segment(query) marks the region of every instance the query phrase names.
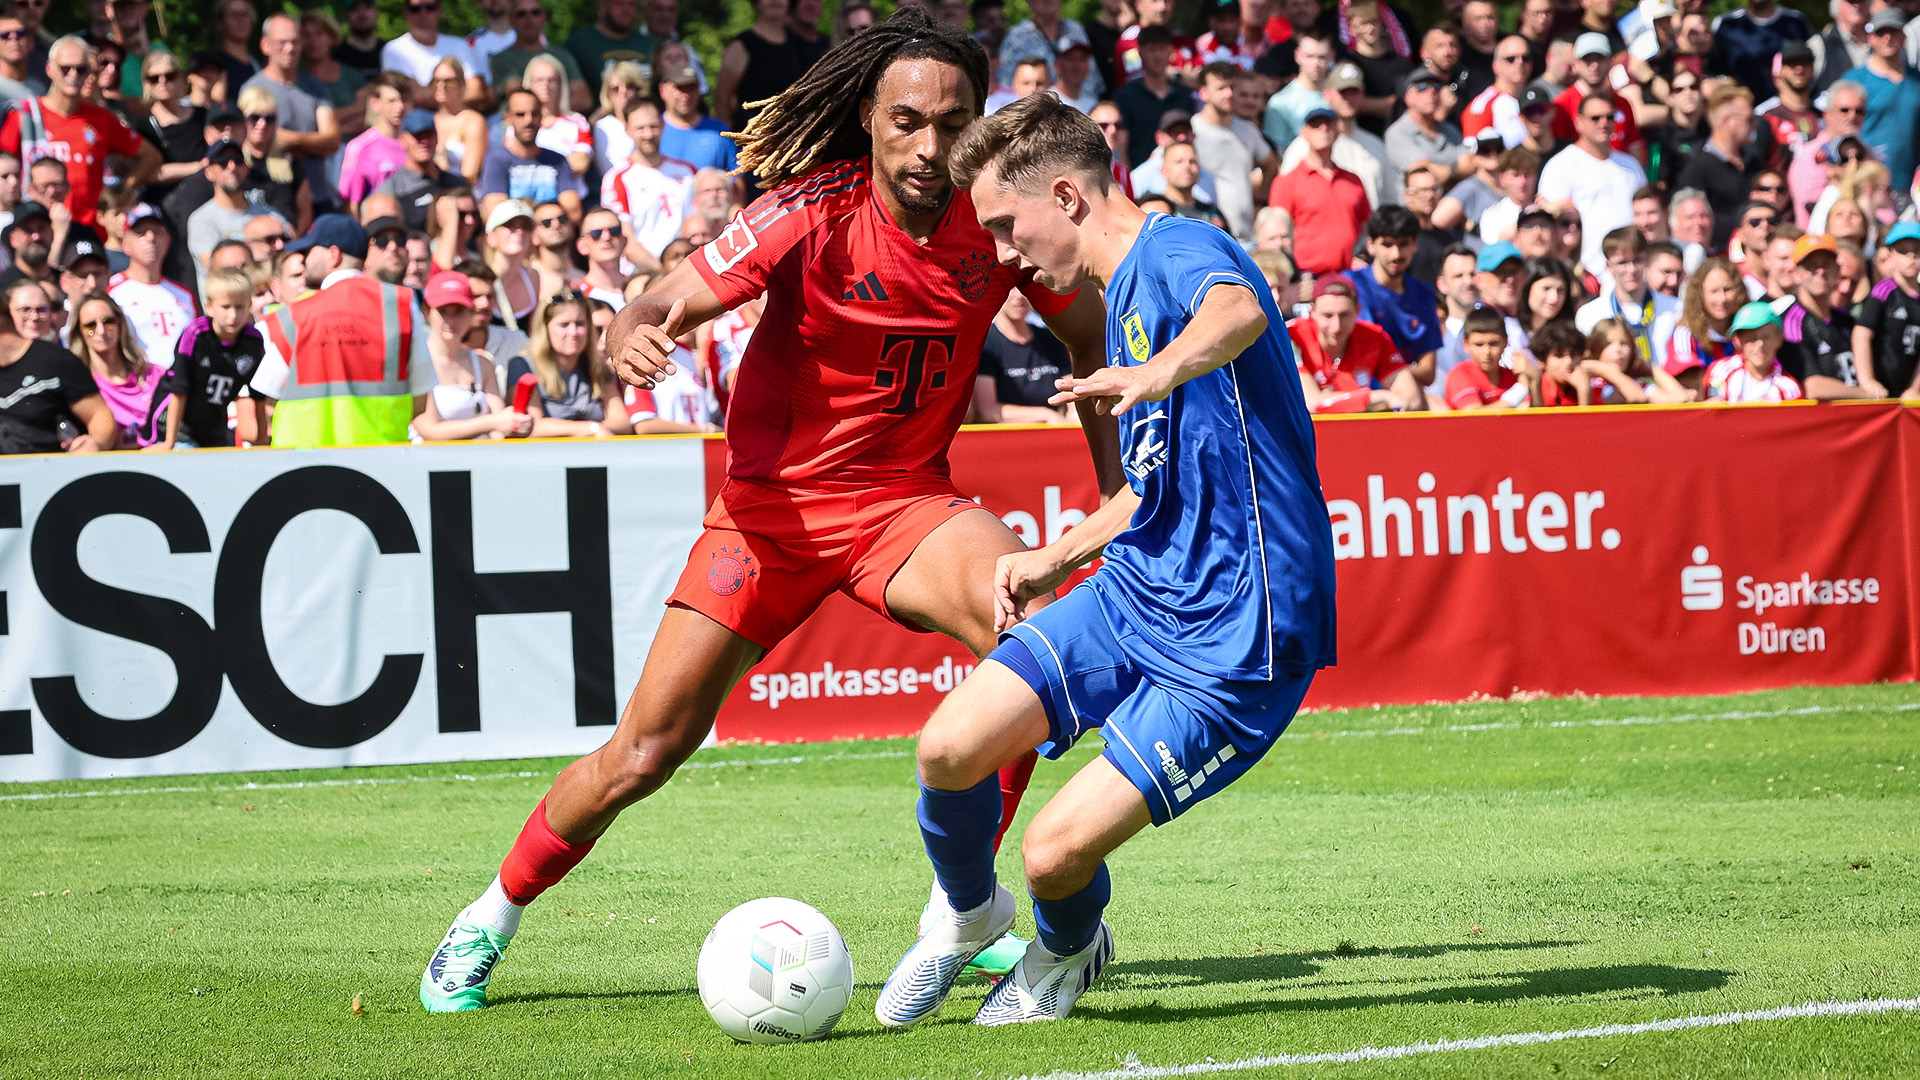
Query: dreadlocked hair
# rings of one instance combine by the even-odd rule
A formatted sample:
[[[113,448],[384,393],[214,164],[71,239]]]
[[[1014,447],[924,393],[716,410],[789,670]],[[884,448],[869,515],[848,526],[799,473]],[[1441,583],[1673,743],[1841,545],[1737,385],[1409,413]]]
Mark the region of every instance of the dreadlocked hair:
[[[871,138],[861,123],[860,102],[871,98],[884,71],[897,60],[929,59],[942,61],[962,70],[973,90],[975,111],[984,106],[989,80],[989,60],[982,46],[965,33],[942,28],[919,8],[904,8],[885,21],[833,47],[793,85],[773,98],[744,104],[761,110],[742,132],[732,134],[738,149],[738,173],[752,173],[766,189],[828,163],[865,158],[871,151]]]

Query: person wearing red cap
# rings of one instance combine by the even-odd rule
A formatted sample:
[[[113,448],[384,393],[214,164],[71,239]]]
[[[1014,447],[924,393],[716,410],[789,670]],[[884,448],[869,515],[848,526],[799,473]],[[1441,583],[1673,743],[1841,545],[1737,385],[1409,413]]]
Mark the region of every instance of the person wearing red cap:
[[[1426,396],[1388,333],[1377,325],[1357,320],[1358,300],[1352,283],[1342,274],[1319,277],[1313,289],[1310,315],[1291,319],[1286,326],[1294,345],[1303,393],[1309,409],[1317,413],[1384,411],[1420,411],[1426,409]]]
[[[474,314],[475,303],[468,279],[458,272],[444,271],[430,277],[423,295],[428,324],[427,349],[438,382],[429,390],[423,411],[414,419],[411,432],[424,441],[460,441],[491,438],[523,438],[532,433],[534,417],[505,405],[493,366],[463,344]]]

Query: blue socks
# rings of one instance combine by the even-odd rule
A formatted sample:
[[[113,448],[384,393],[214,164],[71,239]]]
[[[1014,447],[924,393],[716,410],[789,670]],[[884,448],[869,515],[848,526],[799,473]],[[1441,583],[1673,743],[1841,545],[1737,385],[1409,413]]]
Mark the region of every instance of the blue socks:
[[[940,885],[954,910],[963,912],[976,908],[992,899],[996,883],[994,840],[1000,824],[1002,797],[996,773],[968,790],[955,792],[932,789],[922,785],[917,809],[925,846]]]
[[[1102,914],[1110,899],[1111,885],[1108,869],[1103,862],[1088,885],[1073,895],[1059,900],[1045,900],[1033,897],[1033,910],[1038,939],[1043,947],[1059,957],[1079,952],[1087,947],[1095,937]]]

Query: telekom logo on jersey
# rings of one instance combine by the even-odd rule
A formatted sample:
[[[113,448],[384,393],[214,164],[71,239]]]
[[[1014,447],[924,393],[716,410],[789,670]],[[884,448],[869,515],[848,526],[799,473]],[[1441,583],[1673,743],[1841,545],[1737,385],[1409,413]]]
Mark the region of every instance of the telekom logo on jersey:
[[[1367,504],[1349,499],[1327,499],[1336,560],[1414,556],[1417,522],[1420,554],[1427,556],[1491,553],[1495,535],[1503,552],[1591,550],[1597,542],[1604,550],[1615,550],[1623,540],[1618,528],[1596,528],[1596,517],[1607,505],[1604,491],[1575,491],[1569,496],[1552,491],[1519,492],[1510,476],[1499,481],[1492,492],[1436,493],[1438,482],[1433,472],[1421,472],[1414,481],[1419,493],[1412,500],[1388,493],[1384,475],[1367,475]]]

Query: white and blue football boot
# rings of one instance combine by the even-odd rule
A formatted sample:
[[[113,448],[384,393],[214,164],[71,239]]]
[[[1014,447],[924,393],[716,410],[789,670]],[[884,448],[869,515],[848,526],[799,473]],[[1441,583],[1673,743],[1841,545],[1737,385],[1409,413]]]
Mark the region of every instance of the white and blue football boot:
[[[923,935],[904,955],[881,990],[875,1006],[876,1019],[885,1027],[906,1028],[937,1013],[969,962],[1000,940],[1014,922],[1017,906],[1013,893],[1004,885],[996,884],[993,896],[984,911],[965,921],[942,898],[932,919],[923,922]]]
[[[978,1025],[991,1026],[1063,1019],[1068,1016],[1078,999],[1091,986],[1114,955],[1113,935],[1108,925],[1103,919],[1092,942],[1078,953],[1058,957],[1035,940],[1011,973],[1000,981],[989,994],[973,1022]]]

